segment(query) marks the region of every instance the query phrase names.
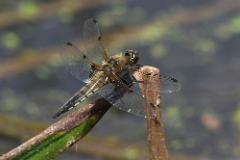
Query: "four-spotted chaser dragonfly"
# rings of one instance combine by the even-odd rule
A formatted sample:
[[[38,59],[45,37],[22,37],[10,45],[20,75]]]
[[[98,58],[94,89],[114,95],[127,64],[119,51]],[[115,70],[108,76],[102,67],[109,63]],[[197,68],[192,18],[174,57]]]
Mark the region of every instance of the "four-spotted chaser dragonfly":
[[[80,103],[92,95],[97,94],[104,98],[114,106],[122,110],[132,113],[136,115],[144,116],[144,99],[140,91],[138,82],[139,84],[142,81],[137,81],[133,74],[140,66],[138,62],[140,57],[137,51],[131,50],[127,50],[122,53],[111,55],[104,46],[101,39],[102,39],[101,33],[98,24],[96,20],[91,18],[85,21],[83,28],[83,40],[87,46],[84,46],[85,50],[82,48],[80,49],[72,43],[67,42],[64,48],[65,48],[63,52],[64,56],[64,61],[67,61],[71,74],[80,80],[87,84],[74,94],[60,109],[53,117],[55,118],[77,106]],[[169,93],[178,91],[180,89],[180,85],[177,80],[169,76],[160,75],[161,85],[165,88],[161,88],[161,93]]]

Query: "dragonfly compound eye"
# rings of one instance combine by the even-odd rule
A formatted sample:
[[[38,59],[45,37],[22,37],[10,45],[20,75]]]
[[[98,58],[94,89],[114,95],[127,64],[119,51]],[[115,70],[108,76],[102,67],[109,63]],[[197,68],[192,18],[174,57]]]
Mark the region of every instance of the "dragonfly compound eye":
[[[129,64],[132,65],[136,64],[138,62],[139,58],[138,52],[133,50],[129,50],[131,49],[127,50],[124,52],[125,58],[126,56],[129,61]]]
[[[130,55],[130,64],[133,65],[137,63],[139,59],[139,56],[137,51],[135,51],[131,50]]]

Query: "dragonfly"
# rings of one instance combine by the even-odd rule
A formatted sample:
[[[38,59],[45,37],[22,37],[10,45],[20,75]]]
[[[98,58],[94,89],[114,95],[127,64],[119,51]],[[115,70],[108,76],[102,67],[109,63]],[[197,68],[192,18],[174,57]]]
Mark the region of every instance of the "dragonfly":
[[[139,88],[139,84],[144,82],[137,80],[134,74],[141,66],[139,63],[140,56],[137,50],[128,49],[122,52],[115,54],[110,53],[103,44],[102,40],[102,36],[99,25],[96,19],[90,18],[85,21],[83,27],[83,36],[82,36],[85,46],[80,48],[70,42],[66,43],[62,52],[63,58],[66,62],[70,72],[73,76],[85,83],[85,85],[76,92],[71,98],[66,101],[54,115],[53,118],[56,118],[72,109],[93,95],[96,94],[102,97],[114,106],[121,110],[140,116],[145,116],[143,104],[144,104],[144,98]],[[170,76],[160,75],[161,87],[161,93],[171,93],[179,91],[181,86],[178,80]]]

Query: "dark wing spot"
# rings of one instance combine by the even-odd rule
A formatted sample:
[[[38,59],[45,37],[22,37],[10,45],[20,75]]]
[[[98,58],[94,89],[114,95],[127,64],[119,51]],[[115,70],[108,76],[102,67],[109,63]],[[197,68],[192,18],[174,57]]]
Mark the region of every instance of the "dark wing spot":
[[[174,78],[171,78],[172,81],[176,83],[178,82],[178,80]]]
[[[67,42],[66,45],[72,46],[74,45],[70,42]]]
[[[170,80],[175,83],[178,83],[178,80],[170,76],[160,75],[160,79],[163,79]]]
[[[97,20],[95,19],[92,20],[94,21],[92,22],[97,23]]]
[[[92,70],[95,70],[96,68],[97,67],[93,64],[90,65]]]

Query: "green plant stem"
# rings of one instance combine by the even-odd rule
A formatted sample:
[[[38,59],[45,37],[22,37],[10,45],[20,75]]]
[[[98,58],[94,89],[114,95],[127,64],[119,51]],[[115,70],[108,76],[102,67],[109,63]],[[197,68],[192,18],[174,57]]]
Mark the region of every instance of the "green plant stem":
[[[103,99],[99,99],[93,104],[89,104],[83,107],[79,110],[68,115],[65,118],[61,119],[36,136],[19,146],[5,154],[0,157],[0,160],[12,159],[15,160],[29,160],[27,159],[41,160],[52,159],[65,150],[71,146],[88,133],[91,129],[101,118],[104,114],[111,106],[107,101]]]

